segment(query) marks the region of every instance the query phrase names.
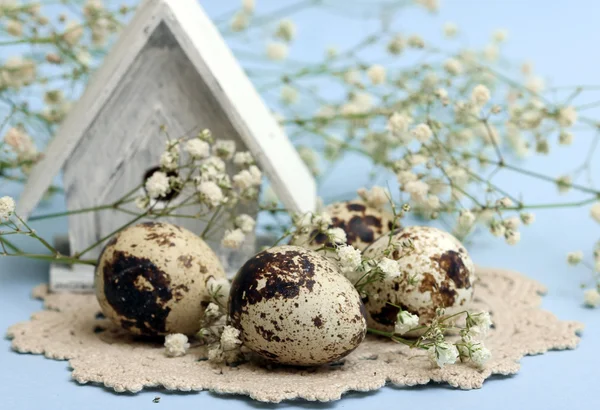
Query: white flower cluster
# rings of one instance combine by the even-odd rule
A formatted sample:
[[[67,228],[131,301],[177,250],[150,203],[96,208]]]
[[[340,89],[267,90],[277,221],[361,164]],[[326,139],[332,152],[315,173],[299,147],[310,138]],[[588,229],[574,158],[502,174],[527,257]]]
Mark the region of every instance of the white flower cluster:
[[[237,362],[241,356],[242,341],[240,339],[240,331],[231,326],[225,325],[223,329],[218,343],[213,344],[208,350],[208,361],[215,363],[225,363],[229,364]]]
[[[0,198],[0,222],[2,222],[8,220],[14,213],[15,207],[15,203],[12,197],[7,196],[3,196],[5,197]]]
[[[469,360],[478,367],[483,367],[487,361],[491,358],[491,352],[484,345],[482,341],[474,341],[474,338],[485,336],[492,325],[491,317],[488,312],[482,312],[475,314],[467,314],[466,327],[460,333],[461,337],[461,341],[452,344],[445,341],[437,341],[430,350],[430,359],[440,367],[450,364],[454,364],[459,358],[464,361]]]
[[[367,205],[376,209],[381,209],[385,205],[391,203],[391,195],[388,189],[378,186],[374,186],[369,190],[360,187],[357,191],[358,196],[364,201]]]
[[[419,317],[416,315],[409,312],[405,310],[401,310],[397,315],[397,319],[394,330],[395,334],[403,335],[416,328],[419,326]]]
[[[349,278],[353,282],[359,278],[355,277],[358,270],[362,263],[362,258],[361,251],[357,249],[350,245],[342,245],[337,247],[336,252],[340,268],[343,274]]]
[[[164,345],[165,349],[165,354],[169,357],[178,357],[186,355],[189,348],[190,344],[186,335],[182,334],[170,334],[165,337],[165,341]]]
[[[166,173],[160,171],[156,171],[146,180],[145,184],[145,188],[149,197],[152,199],[160,198],[166,196],[171,190],[169,178]]]

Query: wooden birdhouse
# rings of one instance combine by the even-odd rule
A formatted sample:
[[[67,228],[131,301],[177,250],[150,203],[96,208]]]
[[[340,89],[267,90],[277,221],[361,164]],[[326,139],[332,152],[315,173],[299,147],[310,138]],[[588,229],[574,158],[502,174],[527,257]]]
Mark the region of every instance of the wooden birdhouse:
[[[140,183],[149,170],[158,165],[167,138],[159,126],[165,125],[171,135],[185,136],[190,130],[210,129],[215,138],[234,140],[238,150],[250,151],[282,203],[291,211],[306,212],[313,210],[316,200],[315,183],[310,173],[238,63],[218,31],[196,0],[146,0],[141,3],[134,17],[90,82],[83,95],[63,123],[48,147],[44,158],[32,171],[18,204],[18,213],[25,217],[36,207],[55,176],[62,170],[67,210],[73,211],[100,206],[116,200]],[[69,219],[68,245],[71,254],[83,250],[128,222],[132,216],[110,210],[70,214]],[[55,264],[51,268],[51,289],[91,289],[93,268],[80,265],[68,266]],[[233,255],[220,248],[218,242],[210,244],[220,256],[230,274],[255,250],[251,239],[244,248]],[[169,221],[199,233],[204,227],[204,222],[188,218],[174,218]],[[255,216],[259,205],[255,203],[247,206],[243,211]],[[98,256],[101,246],[86,254],[86,258]]]

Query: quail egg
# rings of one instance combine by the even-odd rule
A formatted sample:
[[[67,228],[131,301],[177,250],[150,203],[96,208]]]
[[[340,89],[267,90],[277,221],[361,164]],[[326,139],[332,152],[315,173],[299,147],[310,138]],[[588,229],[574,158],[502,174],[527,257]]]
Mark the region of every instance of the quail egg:
[[[367,328],[364,307],[356,290],[350,282],[338,272],[336,266],[318,253],[301,247],[284,245],[268,249],[258,254],[246,262],[236,275],[232,283],[229,300],[229,313],[231,324],[240,331],[240,337],[245,346],[263,358],[283,364],[306,366],[323,364],[335,361],[347,355],[359,345],[365,337]]]
[[[346,233],[346,243],[362,251],[379,237],[389,232],[393,227],[393,215],[389,212],[368,206],[361,200],[350,201],[334,203],[325,208],[324,212],[330,215],[332,222],[328,228],[340,228]],[[332,246],[326,234],[315,231],[299,234],[292,238],[291,244],[305,247],[314,250],[322,247],[325,245]]]
[[[387,256],[397,261],[400,275],[373,282],[365,287],[363,300],[367,310],[369,327],[386,331],[393,331],[399,309],[390,303],[419,316],[421,324],[429,323],[435,316],[437,308],[445,308],[447,314],[452,314],[464,309],[472,299],[475,276],[473,263],[463,245],[451,234],[432,227],[412,226],[403,229],[394,234],[391,243],[394,250]],[[364,256],[378,260],[384,256],[383,252],[389,245],[389,234],[379,239],[366,249]]]
[[[95,292],[103,313],[114,322],[134,334],[153,336],[179,333],[194,335],[199,329],[204,309],[210,299],[207,289],[207,283],[211,278],[220,279],[225,277],[224,271],[216,255],[202,239],[186,229],[167,223],[146,222],[124,229],[110,240],[101,253],[95,274]]]

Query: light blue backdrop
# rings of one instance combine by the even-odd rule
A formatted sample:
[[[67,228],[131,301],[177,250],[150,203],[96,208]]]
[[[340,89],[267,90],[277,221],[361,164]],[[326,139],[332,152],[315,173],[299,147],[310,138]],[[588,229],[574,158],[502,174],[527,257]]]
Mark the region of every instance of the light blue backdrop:
[[[579,284],[590,276],[583,268],[569,268],[565,262],[565,253],[580,248],[590,254],[592,242],[600,237],[600,225],[589,219],[589,208],[537,212],[536,224],[522,229],[522,242],[515,248],[487,238],[469,246],[473,257],[478,264],[518,270],[544,283],[550,290],[542,305],[562,319],[583,321],[586,326],[581,345],[576,351],[553,352],[543,356],[524,358],[520,374],[510,377],[495,377],[485,383],[482,390],[461,392],[445,386],[434,385],[416,388],[385,388],[378,392],[367,394],[350,393],[341,401],[329,404],[287,403],[282,406],[353,409],[390,406],[454,409],[505,409],[509,408],[556,409],[587,407],[597,398],[596,389],[600,359],[597,352],[600,339],[600,311],[583,308]],[[404,29],[427,33],[428,38],[437,39],[443,22],[450,20],[458,24],[471,45],[484,45],[494,27],[504,27],[510,32],[510,39],[504,53],[514,60],[528,59],[534,62],[538,73],[552,78],[555,85],[598,84],[597,42],[600,37],[600,3],[593,0],[446,0],[438,17],[432,17],[421,11],[411,12],[401,23]],[[176,394],[152,391],[133,395],[114,394],[100,387],[81,387],[70,380],[67,363],[47,360],[38,356],[18,355],[10,351],[10,342],[0,339],[0,409],[83,409],[202,408],[272,408],[240,397],[221,397],[210,393]],[[41,304],[28,298],[31,287],[47,279],[47,265],[41,262],[5,258],[0,260],[0,332],[17,321],[26,320]],[[312,55],[311,44],[352,44],[344,29],[335,23],[336,18],[301,15],[296,19],[301,31],[294,53]],[[530,159],[524,166],[554,175],[565,173],[586,153],[585,135],[576,135],[576,143],[547,157]],[[505,173],[498,182],[536,201],[578,199],[575,194],[558,197],[553,186]],[[322,192],[344,193],[356,187],[364,177],[356,167],[340,166]],[[66,232],[66,222],[61,220],[37,224],[37,229],[46,236]],[[233,2],[207,0],[202,3],[211,15],[218,15]],[[63,206],[61,199],[57,198],[40,211],[59,211]],[[14,187],[1,186],[0,195],[19,193]],[[154,396],[161,396],[160,404],[151,403]],[[271,0],[267,6],[284,3]],[[372,29],[365,23],[364,33]],[[268,0],[258,0],[259,7]]]

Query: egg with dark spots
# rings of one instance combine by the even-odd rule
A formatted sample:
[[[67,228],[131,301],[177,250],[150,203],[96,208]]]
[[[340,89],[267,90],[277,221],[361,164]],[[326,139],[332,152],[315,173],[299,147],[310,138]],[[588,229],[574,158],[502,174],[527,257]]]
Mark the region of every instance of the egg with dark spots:
[[[177,333],[194,335],[199,329],[204,310],[210,298],[207,288],[207,281],[211,278],[220,279],[225,277],[224,271],[216,255],[202,239],[186,229],[167,223],[148,222],[126,228],[110,240],[101,253],[95,274],[95,290],[97,298],[104,315],[123,328],[135,334],[147,336],[155,336]]]
[[[398,276],[385,278],[380,281],[375,281],[364,288],[365,295],[363,299],[367,310],[369,327],[386,331],[393,331],[398,311],[397,306],[419,316],[421,325],[429,323],[435,316],[436,309],[445,308],[447,314],[452,314],[466,309],[472,300],[475,277],[474,265],[464,246],[452,235],[434,227],[411,226],[394,233],[390,245],[389,234],[381,238],[365,250],[364,255],[369,258],[379,259],[383,257],[386,250],[390,251],[387,257],[398,261]]]
[[[256,255],[244,264],[233,280],[229,298],[229,318],[232,326],[240,330],[240,337],[245,346],[263,358],[282,364],[305,366],[321,365],[341,359],[357,347],[366,335],[366,313],[359,295],[353,285],[337,270],[337,266],[318,253],[301,247],[284,245],[268,249]]]
[[[393,216],[390,212],[369,206],[360,200],[354,200],[352,201],[340,202],[329,205],[323,210],[331,217],[332,221],[328,228],[341,228],[345,233],[347,238],[346,243],[362,251],[379,237],[398,227],[393,227]],[[305,232],[296,235],[291,239],[291,244],[301,246],[315,250],[326,246],[333,247],[326,234],[316,231],[311,232]]]

